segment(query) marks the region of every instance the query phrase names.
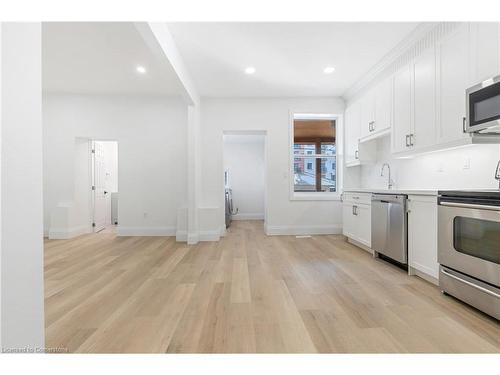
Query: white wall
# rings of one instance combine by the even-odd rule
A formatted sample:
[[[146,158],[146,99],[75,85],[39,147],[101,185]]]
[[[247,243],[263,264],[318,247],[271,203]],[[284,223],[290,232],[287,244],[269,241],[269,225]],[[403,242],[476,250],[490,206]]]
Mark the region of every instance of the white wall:
[[[223,131],[261,130],[267,132],[267,187],[266,198],[268,214],[267,223],[267,231],[272,234],[315,233],[331,233],[340,232],[342,223],[341,206],[340,201],[291,201],[289,197],[290,159],[289,131],[290,127],[290,111],[306,113],[325,113],[342,114],[344,109],[343,100],[338,98],[274,98],[259,99],[248,98],[244,99],[203,99],[202,104],[201,148],[202,152],[202,188],[200,222],[200,231],[212,232],[223,231],[224,225],[223,164]]]
[[[118,141],[119,153],[118,168],[120,196],[119,223],[119,234],[128,235],[175,235],[178,209],[186,206],[186,137],[187,107],[180,99],[154,96],[84,95],[46,93],[43,97],[44,159],[44,216],[45,230],[49,231],[50,216],[61,202],[73,202],[75,189],[74,155],[76,137],[83,138]]]
[[[238,214],[232,217],[236,220],[264,219],[265,165],[264,161],[265,151],[265,140],[264,136],[252,135],[224,135],[224,169],[229,171],[230,177],[229,183],[233,193],[233,201],[234,209],[238,208]]]
[[[42,222],[42,134],[41,107],[41,23],[1,23],[1,40],[1,144],[1,254],[1,348],[24,348],[35,349],[44,347],[44,296]]]
[[[381,165],[387,161],[391,167],[391,172],[395,181],[395,188],[406,189],[462,189],[485,188],[498,188],[498,183],[494,178],[495,169],[500,156],[500,145],[472,145],[418,156],[411,159],[394,159],[390,153],[390,137],[377,140],[377,163],[373,165],[362,166],[360,170],[361,176],[361,187],[372,188],[387,188],[387,177],[380,177]]]

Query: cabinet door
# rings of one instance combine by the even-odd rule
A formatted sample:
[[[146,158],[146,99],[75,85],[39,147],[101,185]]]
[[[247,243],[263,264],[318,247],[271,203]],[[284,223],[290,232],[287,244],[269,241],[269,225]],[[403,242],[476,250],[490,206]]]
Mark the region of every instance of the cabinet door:
[[[470,24],[471,30],[471,39],[470,41],[472,65],[471,64],[472,72],[471,81],[469,87],[500,74],[500,52],[499,37],[500,27],[499,23],[491,22],[476,22]]]
[[[439,95],[438,99],[439,105],[438,143],[444,143],[457,140],[462,139],[468,136],[463,130],[463,123],[466,111],[466,98],[465,91],[469,86],[470,80],[469,76],[470,72],[469,39],[469,24],[465,23],[459,27],[442,41],[438,45],[438,88]]]
[[[373,126],[374,132],[382,131],[391,127],[392,99],[392,77],[384,80],[378,84],[375,90],[375,118]]]
[[[361,99],[361,138],[370,135],[373,131],[372,125],[375,120],[375,99],[373,90],[369,90]]]
[[[407,65],[395,74],[394,79],[394,91],[393,126],[391,135],[392,137],[392,151],[395,152],[407,151],[409,149],[407,145],[407,136],[411,133],[412,123],[412,117],[411,113],[412,107],[411,102],[412,98],[411,81],[411,66]]]
[[[354,218],[353,204],[344,202],[342,208],[343,206],[343,235],[347,237],[352,238],[356,237],[355,231]]]
[[[355,237],[354,239],[368,247],[371,247],[371,205],[355,205],[355,216],[354,220],[355,226],[354,230],[355,232]]]
[[[345,141],[346,159],[346,163],[349,163],[355,161],[359,158],[358,146],[359,144],[360,122],[360,114],[359,103],[356,102],[348,107],[345,112]]]
[[[409,196],[408,233],[408,246],[409,266],[437,279],[439,275],[439,265],[437,259],[437,204],[436,197],[420,196]]]
[[[435,144],[436,139],[436,71],[435,48],[430,48],[416,58],[414,62],[414,126],[413,136],[410,141],[416,149],[424,148]]]

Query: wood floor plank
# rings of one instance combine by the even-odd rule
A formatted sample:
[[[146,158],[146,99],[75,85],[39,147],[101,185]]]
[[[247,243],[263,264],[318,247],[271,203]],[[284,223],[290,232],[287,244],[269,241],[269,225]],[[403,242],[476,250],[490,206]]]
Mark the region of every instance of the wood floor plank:
[[[45,287],[46,347],[66,348],[69,352],[92,353],[422,353],[500,352],[500,322],[451,297],[443,295],[438,288],[415,276],[410,277],[402,270],[350,244],[341,235],[328,235],[299,238],[292,236],[265,236],[262,221],[235,221],[219,242],[205,242],[192,246],[176,242],[174,237],[118,237],[112,232],[85,235],[71,240],[45,240]]]

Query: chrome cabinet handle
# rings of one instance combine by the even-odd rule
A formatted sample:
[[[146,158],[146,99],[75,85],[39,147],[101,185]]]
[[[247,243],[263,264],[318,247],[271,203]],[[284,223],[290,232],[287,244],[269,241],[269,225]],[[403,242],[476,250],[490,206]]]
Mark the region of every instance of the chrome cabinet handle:
[[[410,135],[409,133],[410,146],[414,146],[413,139],[414,139],[414,135],[412,132]]]
[[[500,299],[500,295],[491,291],[490,290],[470,282],[452,274],[448,272],[441,268],[441,272],[445,275],[465,284],[479,290],[483,292],[499,299]]]
[[[409,144],[409,136],[407,133],[406,138],[406,147],[407,147],[411,146]]]
[[[355,152],[355,159],[359,159],[359,152],[357,149]]]
[[[466,124],[467,120],[466,117],[463,117],[463,131],[464,133],[468,132],[466,130]]]

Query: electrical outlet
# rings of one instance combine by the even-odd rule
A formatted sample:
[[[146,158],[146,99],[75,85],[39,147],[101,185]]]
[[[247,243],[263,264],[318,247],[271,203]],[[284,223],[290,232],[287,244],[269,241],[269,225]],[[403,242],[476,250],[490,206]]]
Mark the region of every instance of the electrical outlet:
[[[468,157],[464,159],[463,169],[465,170],[470,169],[471,165],[471,159]]]

